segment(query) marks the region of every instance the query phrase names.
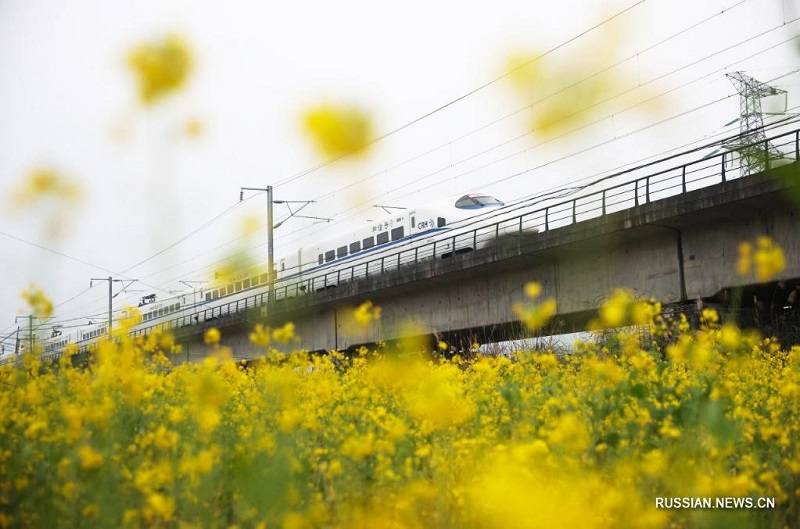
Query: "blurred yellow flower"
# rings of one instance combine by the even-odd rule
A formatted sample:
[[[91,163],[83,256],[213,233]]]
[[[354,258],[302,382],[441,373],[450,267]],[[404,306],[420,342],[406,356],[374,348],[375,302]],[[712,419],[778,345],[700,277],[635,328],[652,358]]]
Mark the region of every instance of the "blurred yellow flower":
[[[265,326],[261,324],[256,324],[254,331],[250,333],[249,338],[250,342],[259,347],[264,347],[270,344],[270,328]]]
[[[259,217],[255,215],[246,215],[241,221],[240,225],[240,229],[241,233],[245,236],[249,236],[255,234],[261,227],[261,221]]]
[[[542,289],[541,285],[536,282],[530,282],[525,285],[525,295],[530,298],[536,299],[541,295]]]
[[[600,320],[591,322],[591,327],[595,329],[604,328],[613,328],[628,325],[647,325],[653,322],[654,318],[661,312],[661,304],[652,300],[647,301],[635,299],[633,293],[626,289],[616,289],[599,310]]]
[[[58,237],[65,229],[68,217],[75,212],[75,207],[80,201],[82,197],[81,189],[77,182],[65,176],[54,168],[37,168],[27,174],[19,185],[12,192],[12,205],[16,210],[29,209],[42,205],[51,210],[45,216],[48,235],[52,237]]]
[[[753,251],[752,244],[748,242],[743,242],[739,244],[739,257],[737,263],[737,274],[740,276],[746,276],[750,274],[752,270]]]
[[[293,322],[287,322],[285,325],[272,331],[272,338],[276,341],[280,343],[286,344],[295,337],[295,327]]]
[[[205,128],[204,123],[200,119],[195,117],[187,119],[184,124],[184,132],[187,137],[192,138],[198,138],[203,135]]]
[[[158,40],[141,44],[135,47],[128,57],[128,65],[138,78],[139,94],[143,103],[151,105],[166,96],[182,88],[186,82],[193,68],[193,59],[191,49],[184,38],[175,34],[170,34]]]
[[[70,202],[80,199],[80,189],[76,182],[72,181],[56,170],[51,168],[40,168],[30,172],[13,193],[14,201],[18,207],[33,205],[39,201],[49,198]]]
[[[548,298],[541,303],[534,305],[525,305],[521,303],[516,303],[511,307],[514,313],[526,327],[532,330],[538,329],[544,326],[557,312],[557,306],[555,298]]]
[[[348,155],[362,155],[366,153],[368,144],[372,137],[372,125],[368,114],[359,108],[353,107],[329,105],[323,105],[307,110],[303,116],[303,124],[315,147],[323,157],[336,159]]]
[[[507,61],[506,70],[511,72],[509,79],[523,100],[530,102],[533,112],[531,131],[548,135],[564,130],[576,129],[592,122],[605,101],[618,98],[620,89],[633,84],[630,80],[633,76],[624,70],[628,63],[620,63],[620,67],[597,71],[601,64],[607,64],[623,50],[624,43],[621,38],[625,33],[621,28],[609,26],[581,40],[582,45],[569,56],[562,56],[558,59],[541,53],[515,54]],[[653,98],[642,87],[626,96],[634,102],[643,102]]]
[[[375,320],[380,319],[382,310],[380,306],[373,306],[372,301],[366,301],[354,310],[354,317],[357,323],[361,325],[366,325]]]
[[[46,296],[42,290],[32,285],[30,285],[29,289],[22,292],[22,297],[30,307],[33,315],[39,318],[49,317],[53,311],[53,305],[50,299]]]
[[[147,512],[150,515],[145,518],[157,517],[166,521],[170,521],[173,517],[176,507],[174,499],[166,496],[160,493],[152,493],[147,499],[147,505],[149,508]]]
[[[464,393],[464,388],[459,378],[459,373],[453,366],[443,366],[442,368],[428,373],[413,390],[406,394],[406,400],[409,414],[422,422],[422,431],[433,431],[462,424],[472,418],[477,411],[475,404]]]
[[[743,277],[753,274],[758,281],[766,281],[772,278],[784,270],[786,262],[782,248],[771,238],[767,236],[761,236],[756,240],[755,251],[752,243],[746,241],[739,244],[739,257],[737,263],[737,274]]]
[[[97,517],[99,510],[97,504],[90,504],[84,508],[82,512],[82,516],[89,518]]]
[[[205,332],[204,339],[204,343],[208,345],[218,344],[220,342],[221,334],[219,330],[215,328],[210,328]]]
[[[85,470],[92,470],[98,468],[103,462],[103,456],[86,444],[78,449],[78,455],[81,463],[81,467]]]
[[[711,324],[711,325],[715,324],[719,322],[719,314],[715,309],[711,308],[707,308],[702,310],[702,320],[707,324]]]

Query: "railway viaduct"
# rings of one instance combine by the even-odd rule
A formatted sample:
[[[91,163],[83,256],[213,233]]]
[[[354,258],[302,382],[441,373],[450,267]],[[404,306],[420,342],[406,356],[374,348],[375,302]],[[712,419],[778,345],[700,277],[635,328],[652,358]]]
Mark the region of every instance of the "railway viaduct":
[[[275,327],[293,321],[299,341],[293,347],[308,350],[341,350],[415,334],[431,340],[441,337],[451,343],[460,340],[487,342],[515,338],[522,332],[511,306],[524,299],[524,285],[532,280],[542,284],[542,296],[557,299],[559,332],[582,331],[606,295],[617,288],[626,287],[642,298],[654,298],[669,307],[689,304],[698,299],[721,301],[735,287],[755,288],[754,280],[736,276],[739,243],[765,235],[772,237],[784,250],[787,265],[782,275],[792,289],[800,277],[800,218],[797,198],[800,187],[800,165],[797,161],[779,168],[725,181],[723,160],[722,182],[693,190],[686,190],[686,170],[684,166],[680,193],[655,200],[639,200],[641,186],[637,181],[633,207],[608,213],[604,194],[601,214],[593,218],[546,230],[533,236],[507,239],[505,243],[445,259],[437,258],[407,263],[382,273],[340,282],[337,287],[293,297],[244,311],[229,311],[227,315],[174,331],[184,347],[183,360],[192,360],[207,354],[202,335],[212,325],[222,331],[223,341],[240,358],[256,357],[261,352],[248,341],[255,322]],[[382,308],[381,317],[363,326],[355,321],[354,309],[366,300]]]

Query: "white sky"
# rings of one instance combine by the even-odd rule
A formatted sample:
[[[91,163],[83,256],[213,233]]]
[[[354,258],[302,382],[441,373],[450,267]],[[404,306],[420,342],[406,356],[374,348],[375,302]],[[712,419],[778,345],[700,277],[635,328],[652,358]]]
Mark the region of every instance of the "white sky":
[[[371,112],[378,135],[393,130],[503,74],[510,55],[550,50],[637,1],[499,0],[491,3],[411,0],[393,4],[351,0],[274,3],[258,2],[139,1],[77,0],[70,1],[0,0],[0,233],[0,333],[12,332],[15,316],[27,313],[19,294],[32,282],[44,289],[57,305],[57,319],[105,312],[107,290],[103,284],[61,305],[87,288],[90,278],[120,272],[158,252],[238,201],[239,187],[273,185],[320,163],[299,123],[304,109],[323,102],[355,104]],[[509,201],[714,134],[739,113],[739,100],[723,73],[740,69],[766,82],[798,67],[798,40],[767,49],[800,33],[800,0],[645,0],[604,28],[564,45],[540,63],[552,73],[579,67],[585,76],[630,56],[635,58],[614,70],[617,92],[636,89],[593,110],[597,124],[530,150],[547,138],[532,133],[470,160],[464,159],[523,134],[537,106],[455,142],[460,137],[529,104],[504,79],[375,145],[367,159],[341,161],[276,189],[276,199],[319,201],[307,212],[356,225],[379,214],[368,204],[415,205],[480,189]],[[115,308],[144,294],[182,288],[177,281],[208,279],[210,264],[247,244],[259,260],[265,260],[265,232],[222,246],[239,235],[244,216],[265,214],[266,200],[258,196],[169,251],[124,275],[142,282],[115,300]],[[192,44],[197,68],[185,91],[152,108],[142,108],[124,58],[134,45],[169,32],[181,33]],[[60,239],[50,239],[45,234],[46,205],[33,211],[14,212],[8,196],[31,168],[52,166],[80,182],[85,194]],[[276,257],[350,227],[292,219],[276,232]],[[728,95],[724,101],[629,137],[624,134]],[[535,171],[537,165],[616,136],[621,140]],[[789,91],[788,107],[799,104],[797,74],[772,82]],[[180,129],[188,118],[199,118],[206,126],[200,139],[187,138]],[[655,96],[676,89],[649,105],[625,112],[633,97]],[[723,14],[646,52],[649,47],[725,9]],[[7,234],[96,265],[91,267],[16,240]],[[615,55],[599,52],[595,42],[618,42]],[[447,146],[396,169],[391,168],[441,144]],[[553,74],[548,91],[568,83]],[[528,169],[526,175],[497,184],[498,179]],[[340,189],[372,174],[376,177],[345,190]]]

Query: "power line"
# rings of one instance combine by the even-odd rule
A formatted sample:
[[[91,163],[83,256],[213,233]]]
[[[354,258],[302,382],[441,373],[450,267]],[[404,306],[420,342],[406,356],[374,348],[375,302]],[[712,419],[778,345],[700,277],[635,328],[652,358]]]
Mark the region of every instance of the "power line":
[[[525,62],[459,97],[395,129],[368,142],[363,147],[369,146],[411,126],[486,88],[558,50],[593,31],[638,6],[647,0],[640,0],[591,27]],[[566,90],[615,67],[641,54],[656,48],[662,44],[750,1],[751,0],[741,0],[736,3],[696,23],[691,25],[668,37],[638,52],[634,55],[612,65],[563,89]],[[274,187],[279,187],[334,163],[350,155],[353,151],[317,165],[278,182]],[[428,152],[443,147],[440,146]]]
[[[640,0],[589,28],[560,43],[554,47],[522,64],[452,100],[419,117],[368,142],[359,148],[367,147],[410,127],[439,112],[465,99],[539,60],[606,24],[648,0]],[[347,157],[355,151],[351,151],[332,159],[324,162],[280,181],[272,187],[276,188],[289,183]]]
[[[123,274],[128,272],[155,258],[178,245],[201,231],[221,218],[234,209],[240,206],[244,201],[239,201],[224,210],[211,219],[161,250],[124,270]],[[258,195],[258,194],[250,196],[247,200]]]
[[[675,91],[698,81],[725,70],[733,65],[752,58],[798,38],[797,35],[767,48],[756,53],[750,55],[714,72],[702,76],[692,81],[682,84],[654,97],[627,108],[625,111],[629,110],[634,107],[651,101],[657,98]],[[730,50],[774,30],[778,29],[783,26],[776,27],[744,40],[734,45],[713,53],[703,58],[661,75],[647,82],[642,85],[657,81],[684,69],[695,65],[703,61]],[[481,168],[484,168],[537,147],[568,135],[604,120],[609,116],[603,116],[594,121],[574,130],[566,132],[556,137],[547,140],[539,144],[505,156],[483,165]],[[447,166],[426,174],[411,181],[398,186],[379,195],[379,197],[387,196],[399,190],[413,185],[438,173],[450,168],[452,166]],[[569,118],[593,107],[638,88],[638,87],[632,89],[626,90],[574,113],[569,116],[564,116],[563,119]],[[372,198],[368,201],[363,201],[340,212],[337,216],[356,209],[372,201]],[[412,194],[439,184],[439,182],[422,188],[415,188]],[[509,178],[502,178],[504,179],[494,180],[484,185],[492,185],[506,180]],[[455,176],[463,176],[469,172],[473,172],[478,169],[473,169],[469,171]],[[640,132],[652,127],[648,126],[633,132]],[[353,218],[354,214],[340,220],[339,222]],[[293,240],[298,240],[297,236],[297,232],[293,233]],[[571,154],[576,155],[586,151],[579,151]],[[486,149],[483,153],[488,152],[493,149]],[[401,198],[409,195],[407,194],[395,198]],[[670,120],[663,120],[658,123],[663,123]],[[800,17],[791,21],[794,22],[800,19]],[[473,154],[466,159],[474,158]],[[720,102],[725,97],[714,102]],[[564,160],[570,156],[562,157]],[[308,237],[307,235],[300,238]],[[627,134],[623,137],[631,135]]]
[[[0,235],[4,236],[27,245],[29,245],[48,252],[98,270],[113,274],[115,273],[101,266],[76,257],[72,256],[37,243],[32,242],[6,232],[0,231]]]

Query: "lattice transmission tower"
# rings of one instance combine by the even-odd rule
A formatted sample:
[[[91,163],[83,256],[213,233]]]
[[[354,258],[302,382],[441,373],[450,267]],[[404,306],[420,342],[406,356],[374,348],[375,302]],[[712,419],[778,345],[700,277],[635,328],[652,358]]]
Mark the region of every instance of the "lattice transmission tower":
[[[787,92],[759,81],[742,72],[733,72],[726,75],[735,87],[740,96],[740,135],[735,141],[725,143],[726,147],[739,153],[741,160],[741,176],[757,173],[766,169],[770,160],[782,157],[781,152],[773,145],[766,140],[761,101],[762,97],[776,95]]]

